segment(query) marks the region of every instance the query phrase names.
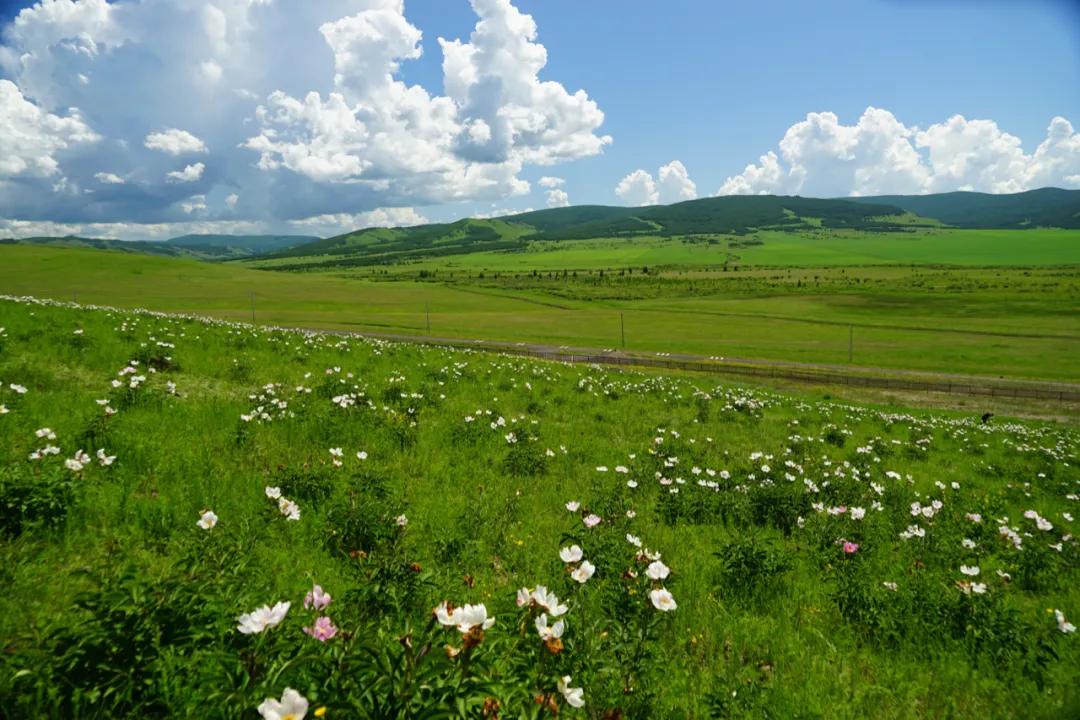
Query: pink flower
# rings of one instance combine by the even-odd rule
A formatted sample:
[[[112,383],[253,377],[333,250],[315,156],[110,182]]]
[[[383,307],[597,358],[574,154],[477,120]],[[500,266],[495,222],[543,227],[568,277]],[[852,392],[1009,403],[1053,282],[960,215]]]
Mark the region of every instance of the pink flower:
[[[853,554],[857,552],[859,548],[858,544],[850,542],[845,542],[842,547],[844,554]]]
[[[320,611],[326,608],[331,602],[331,596],[323,591],[322,587],[316,584],[311,591],[306,594],[304,604],[304,609],[313,609]]]
[[[590,514],[584,518],[583,521],[587,528],[590,529],[601,523],[601,518],[594,514]]]
[[[306,627],[302,628],[305,633],[318,640],[324,642],[332,638],[337,634],[338,630],[333,624],[330,618],[326,616],[320,616],[314,622],[312,627]]]

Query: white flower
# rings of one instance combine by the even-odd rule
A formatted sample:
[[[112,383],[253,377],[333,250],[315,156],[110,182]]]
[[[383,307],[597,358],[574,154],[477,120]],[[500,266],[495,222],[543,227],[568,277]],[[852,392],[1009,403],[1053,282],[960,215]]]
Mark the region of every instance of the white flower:
[[[976,582],[971,584],[971,592],[978,594],[985,594],[987,586],[983,583]]]
[[[586,560],[581,563],[571,574],[572,578],[579,583],[584,584],[594,575],[596,569],[593,564]]]
[[[535,619],[535,626],[541,640],[560,639],[564,630],[564,620],[559,620],[550,626],[548,623],[548,615],[543,613]]]
[[[332,457],[339,458],[343,456],[343,452],[342,448],[332,448],[328,450]]]
[[[866,512],[865,508],[859,507],[851,507],[850,510],[851,519],[856,520],[862,520],[864,517]]]
[[[78,460],[72,459],[65,459],[65,467],[71,471],[77,473],[83,471],[83,466]]]
[[[532,602],[532,592],[526,587],[522,587],[516,591],[516,605],[519,607],[524,607]]]
[[[543,608],[553,617],[557,617],[566,613],[568,608],[565,604],[560,604],[556,595],[548,590],[545,586],[538,586],[531,594],[531,599],[539,606]]]
[[[210,530],[218,523],[218,516],[211,510],[207,510],[202,513],[201,518],[197,521],[197,525],[204,530]]]
[[[443,626],[455,626],[463,634],[469,634],[475,627],[485,631],[495,624],[495,617],[488,618],[485,604],[468,605],[448,611],[447,602],[443,601],[435,610],[436,617]]]
[[[27,393],[27,387],[14,383],[9,385],[10,389],[18,394],[22,395]]]
[[[279,511],[290,521],[298,521],[300,518],[300,507],[293,501],[283,497],[278,499]]]
[[[405,514],[401,514],[395,518],[395,522],[397,526],[402,528],[406,527],[408,523],[408,519]]]
[[[368,459],[368,453],[365,451],[361,450],[356,453],[356,457],[360,460],[363,461]]]
[[[631,544],[639,548],[642,546],[642,542],[640,538],[634,535],[628,533],[626,536],[626,540]]]
[[[57,437],[54,431],[49,428],[45,427],[37,430],[35,434],[37,438],[43,438],[49,440],[56,440]]]
[[[663,588],[650,590],[649,596],[654,607],[658,610],[665,612],[675,610],[677,607],[676,601],[670,592]]]
[[[279,487],[272,487],[268,486],[263,490],[268,498],[276,500],[281,497],[281,491]]]
[[[569,705],[576,708],[581,708],[585,705],[583,688],[570,688],[571,676],[567,675],[561,678],[557,684],[557,688]]]
[[[276,626],[283,620],[291,605],[288,601],[276,603],[273,608],[265,605],[249,613],[239,616],[237,629],[244,634],[253,634],[260,633],[270,627]]]
[[[112,465],[116,458],[116,456],[111,456],[107,455],[105,449],[98,449],[96,455],[98,459],[100,465],[104,466],[108,466]]]
[[[583,556],[583,550],[576,544],[561,549],[559,555],[563,562],[568,563],[572,563],[580,561]]]
[[[646,573],[647,577],[653,580],[664,580],[669,576],[670,570],[661,560],[655,560],[647,568]]]
[[[580,503],[577,501],[571,501],[567,502],[565,506],[568,511],[572,513],[577,512],[580,507]]]
[[[308,700],[291,688],[286,688],[280,701],[267,697],[257,708],[264,720],[302,720],[305,716],[309,705]]]
[[[11,411],[4,404],[0,404],[0,415],[7,414]]]
[[[1067,621],[1062,611],[1055,609],[1054,612],[1055,618],[1057,622],[1059,631],[1063,633],[1073,633],[1076,629],[1075,625]]]
[[[978,576],[980,572],[980,568],[977,566],[971,566],[961,565],[960,570],[964,575],[971,576]]]
[[[883,586],[887,589],[891,591],[896,592],[898,588],[897,583],[890,581],[883,581]]]
[[[600,517],[595,514],[590,514],[583,518],[583,522],[587,528],[592,529],[602,521]]]
[[[972,540],[968,538],[964,538],[962,541],[962,546],[966,549],[973,549],[976,547],[976,543]]]

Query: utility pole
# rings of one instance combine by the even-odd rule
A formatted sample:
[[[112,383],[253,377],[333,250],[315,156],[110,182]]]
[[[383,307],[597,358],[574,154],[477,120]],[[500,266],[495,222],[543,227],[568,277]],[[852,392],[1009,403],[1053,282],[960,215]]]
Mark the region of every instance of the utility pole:
[[[621,345],[624,350],[626,346],[625,335],[625,330],[624,313],[620,312],[621,341]]]
[[[249,293],[250,298],[251,306],[252,319],[251,320],[252,324],[255,324],[256,320],[255,319],[255,296],[253,291]]]
[[[853,325],[849,325],[849,354],[848,361],[850,365],[853,361]]]

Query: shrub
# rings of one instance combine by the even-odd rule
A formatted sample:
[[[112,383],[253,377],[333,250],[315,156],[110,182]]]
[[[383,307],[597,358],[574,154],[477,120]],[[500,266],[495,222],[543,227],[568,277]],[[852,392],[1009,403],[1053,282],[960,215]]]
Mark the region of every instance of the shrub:
[[[51,527],[61,524],[70,512],[75,500],[75,488],[74,475],[58,464],[30,469],[24,465],[13,465],[0,468],[0,532],[9,537],[17,537],[28,527],[36,524]]]
[[[742,535],[731,538],[712,554],[720,560],[719,578],[723,587],[732,595],[743,598],[752,598],[774,588],[778,578],[790,568],[790,561],[778,550],[770,539],[752,535]]]

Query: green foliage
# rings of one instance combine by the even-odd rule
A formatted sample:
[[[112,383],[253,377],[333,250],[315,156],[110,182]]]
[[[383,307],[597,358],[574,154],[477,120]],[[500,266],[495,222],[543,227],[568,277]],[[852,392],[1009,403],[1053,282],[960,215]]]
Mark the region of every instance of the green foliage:
[[[51,527],[61,524],[68,515],[76,498],[75,487],[75,477],[63,467],[51,464],[43,468],[30,469],[20,465],[0,467],[0,533],[9,537],[19,536],[26,528],[35,525]]]
[[[725,593],[742,598],[756,598],[767,592],[775,589],[783,574],[790,569],[791,563],[783,553],[776,548],[771,538],[752,535],[739,535],[722,544],[713,554],[719,561],[718,577]]]
[[[331,335],[308,335],[160,315],[4,301],[0,438],[0,579],[6,590],[0,605],[0,717],[254,717],[259,703],[293,688],[329,717],[590,717],[907,717],[915,706],[927,717],[1070,716],[1078,648],[1063,619],[1080,617],[1080,548],[1074,539],[1080,439],[1071,425],[867,406],[669,377]],[[454,606],[483,603],[494,624],[482,631],[440,624],[432,611],[446,600]],[[280,622],[253,634],[238,632],[239,616],[279,602],[292,603]],[[542,612],[550,628],[557,615],[530,599],[540,584],[559,597],[562,636],[543,640],[536,626]],[[584,709],[570,707],[557,684],[564,675],[583,690]],[[325,608],[303,606],[316,583],[334,598]],[[323,642],[309,635],[318,621],[337,630]],[[92,462],[80,468],[67,463],[81,446]],[[31,461],[47,442],[61,450]],[[582,558],[561,559],[576,544]]]

